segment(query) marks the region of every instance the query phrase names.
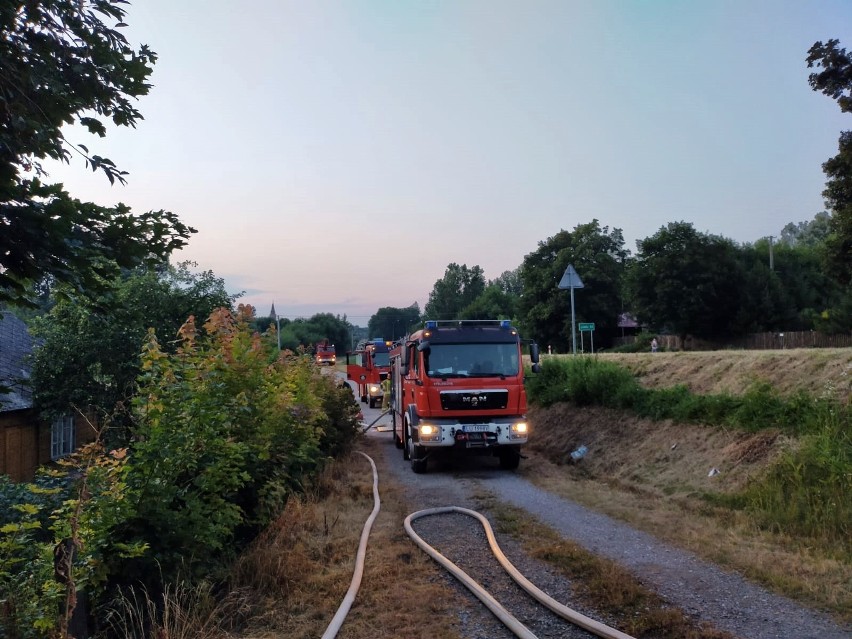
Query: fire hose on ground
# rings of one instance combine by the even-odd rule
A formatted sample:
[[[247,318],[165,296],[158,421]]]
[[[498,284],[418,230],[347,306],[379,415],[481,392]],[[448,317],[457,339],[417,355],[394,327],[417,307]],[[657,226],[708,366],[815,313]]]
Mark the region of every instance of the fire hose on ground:
[[[604,639],[635,639],[631,636],[588,617],[560,603],[539,589],[522,575],[511,563],[499,547],[490,524],[486,518],[475,511],[456,506],[447,506],[422,510],[409,514],[404,521],[404,527],[409,536],[418,546],[438,563],[443,566],[478,598],[509,630],[522,639],[537,639],[535,635],[501,605],[480,585],[456,565],[423,540],[413,529],[412,522],[422,517],[451,513],[460,513],[476,518],[483,526],[492,552],[511,578],[525,591],[537,601],[562,618]],[[378,475],[374,461],[367,455],[358,451],[372,464],[374,508],[365,525],[357,553],[355,572],[350,588],[322,639],[333,639],[339,630],[350,608],[361,582],[367,542],[370,530],[379,510]]]

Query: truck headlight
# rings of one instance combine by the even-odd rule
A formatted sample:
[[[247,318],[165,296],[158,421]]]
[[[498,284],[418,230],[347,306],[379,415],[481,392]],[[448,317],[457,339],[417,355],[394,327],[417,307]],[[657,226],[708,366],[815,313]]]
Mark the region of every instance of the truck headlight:
[[[526,422],[518,422],[511,425],[509,437],[512,439],[526,439],[528,434],[528,426]]]
[[[380,386],[372,385],[369,388],[369,392],[372,394],[376,394],[380,392]]]
[[[440,441],[441,437],[441,429],[435,425],[427,424],[420,424],[419,429],[420,441]]]

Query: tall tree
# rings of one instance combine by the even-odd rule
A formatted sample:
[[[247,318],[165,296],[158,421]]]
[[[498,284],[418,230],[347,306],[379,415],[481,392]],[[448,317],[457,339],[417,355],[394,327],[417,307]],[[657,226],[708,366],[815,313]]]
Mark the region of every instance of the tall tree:
[[[825,243],[830,233],[831,215],[824,211],[816,214],[812,220],[795,223],[791,222],[785,225],[780,232],[779,241],[786,244],[791,247],[803,246],[816,247],[822,247]]]
[[[410,306],[405,308],[389,307],[382,307],[371,317],[368,323],[368,334],[372,337],[380,337],[386,339],[397,339],[406,335],[412,331],[421,320],[419,305],[415,302]]]
[[[735,331],[737,312],[742,305],[750,302],[742,298],[744,273],[734,242],[721,237],[700,233],[688,222],[675,222],[663,227],[654,235],[638,242],[638,252],[628,271],[626,280],[632,311],[640,321],[657,330],[669,330],[684,339],[689,335],[704,338],[729,334]]]
[[[843,284],[852,285],[852,132],[847,131],[840,134],[838,155],[823,163],[823,170],[828,179],[823,194],[828,208],[832,214],[830,223],[831,233],[827,240],[829,267]],[[819,69],[809,75],[809,83],[813,90],[821,92],[837,101],[842,112],[852,112],[852,57],[844,48],[840,48],[838,40],[832,39],[824,43],[818,40],[808,52],[807,61],[808,68]]]
[[[104,291],[119,269],[161,263],[195,231],[169,212],[157,210],[134,216],[126,205],[106,207],[73,199],[59,184],[46,184],[42,161],[48,158],[69,163],[72,152],[81,155],[87,167],[104,173],[110,182],[126,180],[112,160],[90,153],[83,144],[71,145],[62,133],[62,126],[76,122],[102,138],[106,133],[105,118],[117,126],[134,126],[141,117],[133,101],[149,91],[148,77],[157,56],[144,44],[136,51],[122,34],[125,0],[99,0],[83,3],[76,0],[43,0],[39,2],[12,1],[0,5],[0,228],[0,302],[33,305],[31,286],[49,276],[70,286],[73,291]]]
[[[505,271],[499,276],[493,280],[489,280],[488,284],[497,286],[501,291],[519,298],[523,293],[523,281],[521,277],[520,266],[515,269],[510,271]]]
[[[424,318],[432,320],[449,320],[459,318],[462,310],[473,302],[484,291],[486,284],[483,271],[479,265],[468,268],[466,264],[460,265],[450,262],[443,277],[435,282],[424,309]]]
[[[519,300],[518,296],[507,292],[497,284],[489,284],[485,289],[482,294],[460,312],[460,318],[465,319],[515,319]]]
[[[300,347],[310,350],[320,341],[328,340],[329,344],[334,344],[336,352],[340,354],[349,349],[354,328],[348,321],[345,315],[341,316],[328,313],[317,313],[308,319],[300,318],[293,320],[281,320],[281,347],[296,351]]]
[[[589,223],[577,225],[573,231],[560,230],[557,234],[539,243],[538,249],[525,257],[520,269],[523,291],[520,303],[523,330],[540,343],[564,352],[572,346],[570,291],[559,289],[558,285],[568,265],[574,265],[584,284],[584,289],[575,292],[575,319],[579,322],[594,322],[596,326],[595,342],[599,344],[599,335],[604,340],[616,336],[618,317],[622,311],[621,284],[625,261],[628,255],[621,230],[602,227],[595,218]]]
[[[114,413],[118,407],[126,407],[129,399],[134,394],[140,363],[139,354],[149,328],[154,328],[165,350],[173,350],[178,331],[191,314],[202,324],[217,307],[231,308],[237,296],[227,294],[223,280],[214,276],[212,272],[192,273],[189,262],[158,270],[137,270],[112,281],[110,291],[91,305],[63,301],[53,307],[49,313],[32,321],[34,332],[43,342],[35,354],[32,377],[37,407],[47,415],[67,412],[70,405],[96,408],[102,416]]]

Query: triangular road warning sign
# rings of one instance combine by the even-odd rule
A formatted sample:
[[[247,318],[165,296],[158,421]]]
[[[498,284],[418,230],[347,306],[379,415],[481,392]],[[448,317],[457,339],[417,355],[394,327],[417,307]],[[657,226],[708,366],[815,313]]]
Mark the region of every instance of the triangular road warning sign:
[[[558,288],[563,289],[571,289],[573,288],[580,289],[584,288],[584,285],[578,274],[572,265],[569,265],[565,271],[558,285]]]

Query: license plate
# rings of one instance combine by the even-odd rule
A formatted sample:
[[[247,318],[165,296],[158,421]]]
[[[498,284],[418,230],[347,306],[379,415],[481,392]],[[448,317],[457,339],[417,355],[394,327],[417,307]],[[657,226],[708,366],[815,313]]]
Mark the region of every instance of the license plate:
[[[464,426],[464,432],[488,432],[488,425],[484,424],[468,424]]]

